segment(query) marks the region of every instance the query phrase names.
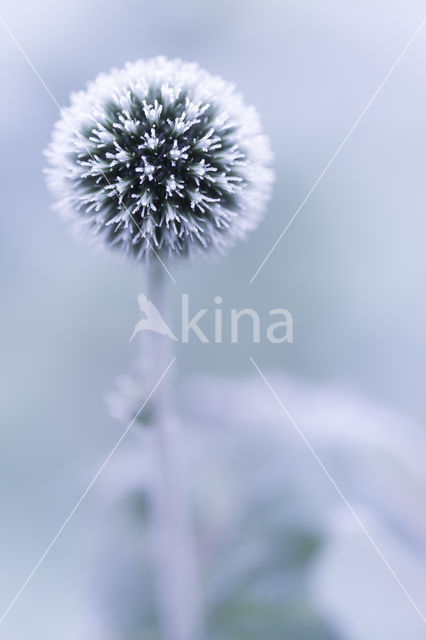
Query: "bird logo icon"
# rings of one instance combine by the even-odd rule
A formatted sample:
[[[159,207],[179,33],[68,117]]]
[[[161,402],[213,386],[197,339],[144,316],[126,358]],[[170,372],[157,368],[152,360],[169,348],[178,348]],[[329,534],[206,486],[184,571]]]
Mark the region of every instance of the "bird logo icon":
[[[147,330],[153,331],[160,334],[165,335],[175,341],[179,341],[162,317],[155,305],[142,293],[138,295],[138,304],[141,311],[146,316],[138,321],[129,340],[129,344],[139,332]]]

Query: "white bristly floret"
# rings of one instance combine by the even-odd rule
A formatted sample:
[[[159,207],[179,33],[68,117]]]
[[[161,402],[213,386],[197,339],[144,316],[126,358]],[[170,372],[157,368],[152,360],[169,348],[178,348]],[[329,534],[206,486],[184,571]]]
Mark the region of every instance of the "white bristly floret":
[[[94,237],[136,259],[152,258],[154,251],[163,255],[192,253],[194,249],[224,249],[256,227],[269,197],[273,178],[270,147],[254,108],[246,106],[232,84],[211,75],[194,64],[159,57],[151,60],[128,63],[123,69],[100,75],[84,90],[71,95],[71,105],[63,110],[46,153],[48,158],[48,182],[56,197],[58,209],[87,237]]]

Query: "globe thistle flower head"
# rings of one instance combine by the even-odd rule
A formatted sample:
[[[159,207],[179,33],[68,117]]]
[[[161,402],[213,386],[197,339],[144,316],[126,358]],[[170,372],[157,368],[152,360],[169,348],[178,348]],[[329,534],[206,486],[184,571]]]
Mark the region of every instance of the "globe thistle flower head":
[[[99,75],[85,90],[72,94],[70,106],[63,110],[46,153],[49,162],[48,181],[57,198],[57,207],[85,237],[96,237],[105,244],[137,259],[152,258],[154,254],[189,254],[195,249],[224,249],[256,227],[269,197],[272,182],[271,157],[268,140],[263,133],[255,109],[246,106],[232,85],[190,63],[160,57],[128,64],[122,69]]]

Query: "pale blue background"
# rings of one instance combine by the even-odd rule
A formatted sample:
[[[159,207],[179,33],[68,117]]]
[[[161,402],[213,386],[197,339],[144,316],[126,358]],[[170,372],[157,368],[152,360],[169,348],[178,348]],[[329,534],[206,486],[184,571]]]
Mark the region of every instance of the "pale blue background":
[[[295,342],[292,346],[198,345],[179,346],[179,373],[210,371],[225,374],[250,371],[250,352],[264,369],[280,368],[318,382],[331,381],[339,387],[353,389],[422,423],[426,416],[424,387],[426,306],[424,301],[426,216],[425,165],[426,134],[425,31],[417,38],[252,286],[247,283],[423,18],[424,5],[421,1],[301,2],[222,0],[214,2],[84,2],[60,3],[43,0],[36,3],[3,1],[0,13],[60,104],[66,105],[71,90],[79,89],[98,72],[137,58],[161,54],[197,61],[207,69],[237,83],[247,100],[258,107],[275,153],[277,181],[266,220],[246,244],[238,246],[222,261],[197,263],[195,267],[170,266],[177,280],[174,297],[188,291],[194,306],[211,306],[215,295],[224,297],[224,308],[250,306],[262,313],[277,306],[290,309],[295,319]],[[109,417],[101,396],[113,386],[116,374],[127,370],[133,354],[127,342],[137,318],[137,293],[143,286],[144,271],[79,246],[52,212],[42,173],[43,153],[59,111],[5,30],[0,24],[1,81],[0,131],[1,195],[0,243],[1,321],[1,417],[0,484],[2,512],[0,534],[0,609],[6,606],[118,436],[120,429]],[[23,638],[23,630],[44,626],[43,638],[55,637],[65,617],[69,639],[90,613],[77,581],[82,568],[96,547],[99,523],[93,516],[97,499],[89,498],[5,623],[0,638]]]

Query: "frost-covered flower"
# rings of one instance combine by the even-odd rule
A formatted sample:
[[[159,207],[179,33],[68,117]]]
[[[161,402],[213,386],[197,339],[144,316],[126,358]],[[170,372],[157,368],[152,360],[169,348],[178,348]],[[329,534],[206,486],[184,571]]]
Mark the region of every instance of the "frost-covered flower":
[[[233,85],[207,73],[195,64],[159,58],[127,64],[123,69],[100,75],[83,91],[71,95],[71,106],[63,110],[46,153],[49,161],[48,181],[58,198],[58,208],[88,236],[97,236],[106,244],[138,259],[152,256],[151,248],[160,254],[189,253],[194,249],[225,248],[257,226],[269,196],[272,182],[271,157],[268,141],[262,130],[255,108],[246,106]]]

